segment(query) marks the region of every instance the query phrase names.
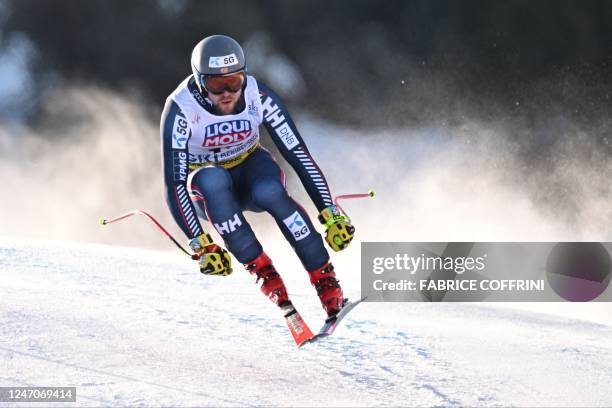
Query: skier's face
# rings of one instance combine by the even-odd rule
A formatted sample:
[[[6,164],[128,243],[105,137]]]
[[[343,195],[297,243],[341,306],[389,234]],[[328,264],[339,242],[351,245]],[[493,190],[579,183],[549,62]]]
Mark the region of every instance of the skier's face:
[[[219,113],[226,115],[234,113],[237,104],[242,94],[242,90],[238,90],[237,92],[231,92],[227,90],[220,94],[209,93],[208,96]]]
[[[205,76],[203,79],[203,86],[208,91],[209,97],[215,106],[217,111],[224,115],[230,114],[234,112],[241,95],[246,76],[243,70],[238,72],[226,75],[217,75]]]

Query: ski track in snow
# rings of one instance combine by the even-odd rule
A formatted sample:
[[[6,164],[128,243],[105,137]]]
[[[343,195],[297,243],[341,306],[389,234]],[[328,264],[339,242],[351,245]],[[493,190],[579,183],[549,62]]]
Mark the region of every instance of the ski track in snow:
[[[0,237],[0,386],[76,386],[79,406],[138,405],[213,406],[463,406],[550,405],[559,406],[612,406],[612,327],[529,312],[504,309],[486,304],[362,303],[351,313],[332,337],[296,349],[279,312],[257,289],[249,275],[238,267],[230,277],[204,277],[197,272],[195,263],[176,254],[87,244],[35,242]],[[324,322],[315,292],[290,275],[285,277],[296,305],[314,331]]]

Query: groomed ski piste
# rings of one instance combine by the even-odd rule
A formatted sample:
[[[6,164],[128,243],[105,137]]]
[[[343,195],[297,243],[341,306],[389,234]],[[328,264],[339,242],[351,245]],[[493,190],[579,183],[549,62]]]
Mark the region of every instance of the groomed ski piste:
[[[332,337],[297,350],[276,308],[260,294],[249,275],[239,267],[230,277],[204,277],[197,272],[194,262],[173,253],[88,244],[0,238],[0,386],[76,386],[78,406],[525,406],[612,406],[612,326],[483,304],[363,303],[350,313]],[[324,315],[302,269],[281,270],[296,305],[313,330],[319,328]],[[357,298],[359,286],[349,285],[348,296]]]

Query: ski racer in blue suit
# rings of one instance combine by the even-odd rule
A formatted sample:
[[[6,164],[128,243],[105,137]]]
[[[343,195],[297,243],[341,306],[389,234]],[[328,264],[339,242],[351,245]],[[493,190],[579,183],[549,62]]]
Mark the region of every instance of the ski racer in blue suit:
[[[264,84],[246,73],[246,62],[242,48],[235,40],[222,34],[204,38],[193,50],[191,61],[193,74],[186,78],[167,99],[161,119],[161,137],[163,156],[163,169],[167,203],[175,221],[190,240],[189,245],[199,256],[200,272],[210,275],[229,275],[232,271],[230,254],[215,242],[202,226],[198,218],[208,220],[224,240],[225,247],[261,282],[261,291],[286,313],[293,309],[283,281],[244,216],[243,211],[269,212],[305,267],[328,316],[334,316],[342,307],[345,300],[322,239],[305,210],[287,193],[284,174],[270,153],[260,145],[259,127],[262,123],[282,155],[296,172],[320,214],[319,219],[326,228],[326,242],[336,251],[346,248],[353,237],[354,229],[349,220],[333,203],[325,177],[311,155],[281,99]]]

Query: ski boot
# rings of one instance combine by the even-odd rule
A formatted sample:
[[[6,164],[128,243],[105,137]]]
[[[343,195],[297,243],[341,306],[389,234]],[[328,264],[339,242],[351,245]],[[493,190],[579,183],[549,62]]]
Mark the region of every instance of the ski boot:
[[[275,304],[285,311],[286,306],[291,305],[288,296],[286,288],[280,276],[273,265],[269,257],[262,251],[261,255],[245,265],[245,266],[249,272],[257,277],[255,284],[261,280],[263,281],[260,288],[262,293],[268,297]]]
[[[297,345],[300,346],[315,336],[311,331],[289,299],[286,288],[280,276],[272,264],[271,260],[263,251],[262,254],[252,261],[245,265],[248,271],[257,277],[256,283],[262,280],[261,291],[274,303],[278,306],[283,314],[287,325]]]
[[[310,281],[315,288],[320,299],[322,306],[329,318],[334,317],[342,308],[347,300],[343,298],[343,292],[338,280],[336,279],[333,266],[329,261],[325,265],[313,271],[309,271]]]

